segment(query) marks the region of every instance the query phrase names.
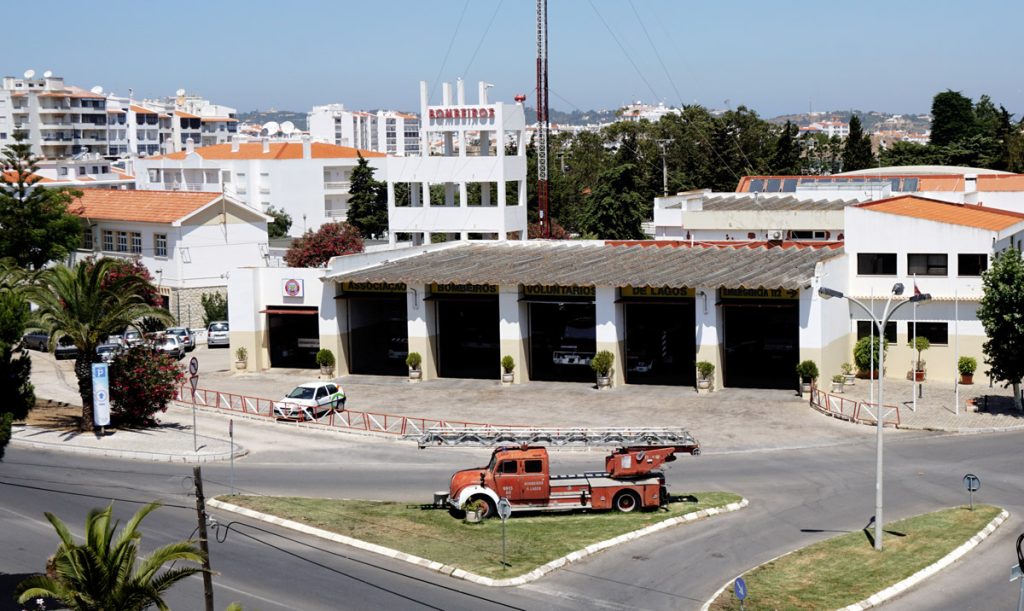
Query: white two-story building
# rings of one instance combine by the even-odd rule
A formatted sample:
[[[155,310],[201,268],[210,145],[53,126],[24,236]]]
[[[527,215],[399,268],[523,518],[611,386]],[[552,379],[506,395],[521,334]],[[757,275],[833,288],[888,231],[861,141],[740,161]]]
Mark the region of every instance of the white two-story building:
[[[908,344],[914,335],[928,338],[931,346],[921,357],[926,363],[927,378],[951,382],[956,376],[956,363],[959,356],[971,356],[983,363],[982,345],[986,338],[981,322],[977,318],[978,303],[983,293],[981,276],[997,255],[1011,246],[1020,249],[1024,241],[1024,214],[972,204],[956,204],[914,196],[900,196],[847,207],[845,212],[847,272],[845,278],[821,277],[821,285],[836,289],[869,305],[874,302],[876,317],[881,317],[885,301],[896,283],[904,284],[903,300],[918,291],[932,295],[932,299],[916,306],[916,334],[915,329],[915,307],[908,305],[898,310],[884,332],[889,340],[886,376],[904,377],[909,371],[916,356]],[[836,374],[841,363],[848,360],[856,340],[870,333],[869,316],[851,301],[848,306],[848,333],[838,340],[834,356],[825,360],[823,373]],[[979,366],[978,378],[984,380],[984,366]]]
[[[225,293],[231,271],[237,268],[266,265],[268,253],[267,222],[272,219],[219,193],[86,189],[73,206],[85,223],[82,242],[75,258],[92,256],[117,257],[138,260],[149,270],[166,306],[182,325],[201,326],[203,312],[200,302],[201,294],[214,292]]]
[[[316,229],[325,223],[345,220],[347,214],[351,173],[361,155],[376,169],[376,180],[383,180],[384,154],[329,144],[312,142],[306,137],[300,142],[269,142],[240,143],[236,139],[229,143],[198,148],[187,142],[186,150],[135,161],[137,187],[142,190],[195,191],[225,193],[231,198],[264,213],[270,206],[286,212],[292,217],[291,236],[301,235],[308,229]]]

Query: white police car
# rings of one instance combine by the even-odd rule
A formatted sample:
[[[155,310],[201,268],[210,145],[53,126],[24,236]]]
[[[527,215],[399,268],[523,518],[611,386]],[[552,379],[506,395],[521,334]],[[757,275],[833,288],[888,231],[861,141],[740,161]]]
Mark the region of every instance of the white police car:
[[[314,420],[332,411],[342,411],[345,405],[346,397],[342,387],[332,382],[307,382],[296,387],[282,399],[274,403],[274,415],[279,418],[305,420]]]

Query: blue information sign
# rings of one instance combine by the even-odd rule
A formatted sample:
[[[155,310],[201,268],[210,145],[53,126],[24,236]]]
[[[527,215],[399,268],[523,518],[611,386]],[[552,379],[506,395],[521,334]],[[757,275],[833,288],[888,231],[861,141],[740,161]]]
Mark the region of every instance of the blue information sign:
[[[746,598],[747,594],[747,588],[744,580],[742,577],[738,577],[734,583],[734,592],[737,598],[742,601]]]
[[[110,425],[110,408],[108,364],[104,363],[93,363],[92,368],[93,409],[94,425],[102,427]]]

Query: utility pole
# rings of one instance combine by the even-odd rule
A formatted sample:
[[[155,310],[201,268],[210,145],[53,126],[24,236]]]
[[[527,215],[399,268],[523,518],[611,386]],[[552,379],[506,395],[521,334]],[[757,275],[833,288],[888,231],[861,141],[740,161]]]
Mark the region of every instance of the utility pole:
[[[674,141],[671,139],[659,139],[657,141],[660,146],[663,160],[663,195],[668,197],[667,167],[666,145]]]
[[[537,188],[538,208],[542,238],[550,238],[548,163],[548,135],[549,123],[547,63],[547,0],[537,0],[537,161],[537,169],[538,183]]]
[[[206,514],[201,475],[201,469],[197,464],[194,468],[194,480],[196,491],[196,506],[198,523],[199,543],[203,556],[203,576],[205,607],[205,611],[214,611],[214,601],[212,581],[212,571],[210,563],[206,524]]]

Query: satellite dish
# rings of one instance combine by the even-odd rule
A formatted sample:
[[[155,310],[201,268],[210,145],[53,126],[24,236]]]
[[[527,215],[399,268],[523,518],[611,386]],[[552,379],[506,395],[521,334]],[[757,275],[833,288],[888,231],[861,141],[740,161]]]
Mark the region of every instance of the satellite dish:
[[[176,96],[184,96],[186,92],[184,88],[180,88],[176,90]]]
[[[269,136],[275,135],[281,131],[281,127],[277,122],[273,121],[269,121],[262,126],[262,130],[265,130]]]
[[[292,134],[295,130],[295,126],[293,122],[289,121],[285,121],[280,125],[280,129],[283,134],[287,136]]]
[[[43,77],[45,78],[49,78],[53,76],[53,72],[51,70],[47,70],[43,73]]]
[[[24,72],[24,78],[29,79],[33,78],[35,76],[35,72],[33,69],[29,69]]]
[[[90,91],[95,94],[102,94],[103,92],[103,88],[104,87],[97,85],[93,87],[92,87]]]

